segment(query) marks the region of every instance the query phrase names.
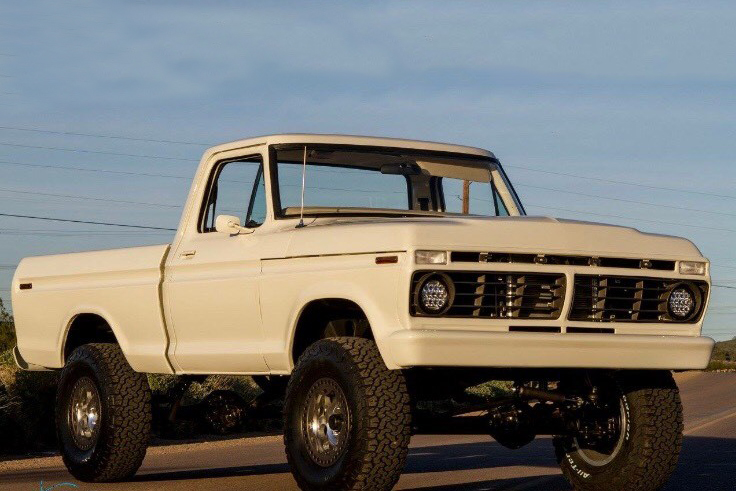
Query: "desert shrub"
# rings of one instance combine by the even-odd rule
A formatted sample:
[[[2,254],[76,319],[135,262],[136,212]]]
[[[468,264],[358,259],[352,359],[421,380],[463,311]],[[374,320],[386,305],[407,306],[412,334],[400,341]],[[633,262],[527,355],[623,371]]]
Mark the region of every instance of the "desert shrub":
[[[214,375],[208,377],[202,382],[196,382],[191,384],[184,397],[183,402],[184,405],[192,404],[200,402],[209,394],[215,390],[230,390],[236,393],[240,396],[248,403],[252,401],[261,391],[250,376],[236,376]],[[148,379],[152,392],[153,396],[166,396],[180,378],[174,375],[158,374],[149,374]]]
[[[230,390],[242,397],[244,401],[251,402],[260,393],[260,389],[253,381],[251,377],[245,376],[235,376],[216,375],[207,377],[204,382],[192,384],[184,399],[184,404],[202,401],[201,400],[214,390]]]
[[[731,362],[720,360],[711,360],[705,371],[736,371],[736,362]]]
[[[15,367],[11,352],[7,351],[0,355],[0,436],[0,454],[16,454],[44,448],[53,445],[55,440],[54,421],[54,402],[57,378],[57,372],[24,372]]]
[[[1,298],[0,299],[0,354],[12,349],[15,345],[15,332],[14,328],[13,317],[6,309]]]
[[[475,396],[487,398],[493,398],[511,395],[514,387],[513,382],[507,381],[489,381],[467,389],[466,392]]]
[[[716,343],[712,356],[712,360],[719,361],[727,361],[736,362],[736,340],[732,340],[730,341],[723,341]]]

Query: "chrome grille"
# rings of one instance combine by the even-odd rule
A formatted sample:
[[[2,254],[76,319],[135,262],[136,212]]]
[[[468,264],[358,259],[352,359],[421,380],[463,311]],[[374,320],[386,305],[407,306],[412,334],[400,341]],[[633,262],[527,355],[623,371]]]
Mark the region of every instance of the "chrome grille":
[[[454,284],[454,297],[450,306],[442,316],[447,317],[542,319],[556,319],[560,317],[565,295],[565,276],[561,274],[544,274],[493,272],[470,272],[442,271]],[[417,292],[421,286],[421,281],[429,271],[418,271],[413,276],[410,302],[411,314],[417,316],[425,315],[417,304],[418,300]]]
[[[589,275],[575,275],[573,301],[569,316],[569,320],[609,322],[683,322],[672,318],[667,311],[667,300],[669,294],[682,280],[637,277]],[[708,285],[704,282],[688,282],[699,290],[701,298],[705,298]],[[700,311],[688,322],[695,322],[700,318]],[[702,300],[697,308],[702,311]]]

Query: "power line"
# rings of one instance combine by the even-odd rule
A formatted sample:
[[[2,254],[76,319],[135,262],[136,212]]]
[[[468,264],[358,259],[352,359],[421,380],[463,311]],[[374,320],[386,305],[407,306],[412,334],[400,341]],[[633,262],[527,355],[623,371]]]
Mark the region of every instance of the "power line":
[[[736,289],[736,286],[731,286],[716,284],[711,285],[714,287],[729,289]]]
[[[212,146],[209,144],[198,142],[172,140],[154,139],[120,136],[66,131],[58,131],[35,128],[7,126],[0,126],[0,129],[7,130],[52,134],[101,138],[134,141],[185,145],[206,146]]]
[[[66,232],[73,233],[84,233],[107,234],[111,234],[115,235],[123,233],[128,234],[148,233],[153,234],[163,233],[165,232],[151,231],[123,230],[90,229],[84,229],[80,230],[72,229],[55,229],[39,228],[35,229],[15,228],[8,228],[2,227],[0,230],[4,231],[19,232],[57,232],[62,233]]]
[[[166,174],[148,173],[102,169],[85,168],[81,167],[61,166],[42,164],[34,164],[0,160],[0,165],[10,165],[37,168],[44,168],[75,171],[92,172],[117,174],[122,175],[132,175],[150,177],[156,177],[191,180],[192,176],[183,176]]]
[[[85,196],[65,194],[61,194],[41,192],[16,190],[4,188],[0,188],[0,192],[7,192],[30,195],[35,195],[66,198],[78,199],[125,204],[129,204],[153,206],[172,208],[180,208],[180,205],[166,204],[162,203],[142,202],[137,201],[123,200]]]
[[[153,235],[168,234],[168,231],[146,230],[70,230],[48,229],[27,229],[5,228],[0,228],[0,232],[3,232],[3,235],[46,235],[51,234],[60,236],[64,235],[75,236],[86,236],[90,235],[103,236],[122,236],[145,235]]]
[[[553,210],[596,216],[604,217],[647,222],[660,224],[680,226],[705,229],[721,231],[736,232],[736,229],[728,229],[717,227],[711,227],[687,224],[676,222],[670,222],[618,215],[605,214],[562,208],[552,207],[530,203],[526,203],[527,206]],[[471,197],[470,199],[488,203],[492,201],[484,199]]]
[[[123,175],[133,175],[138,176],[167,178],[191,180],[191,176],[123,171],[104,169],[99,169],[41,164],[35,164],[20,162],[0,160],[0,165],[7,165],[22,166],[36,168],[45,168],[63,170],[88,172],[109,173]],[[533,188],[554,191],[563,193],[616,201],[660,207],[689,211],[730,216],[736,216],[736,214],[708,210],[696,209],[631,200],[576,192],[555,188],[539,186],[523,183],[518,183],[517,186]],[[353,189],[347,189],[329,188],[329,190],[350,191],[356,191]],[[313,169],[313,171],[330,172],[337,172],[333,171]]]
[[[552,191],[581,196],[599,199],[603,199],[621,202],[667,208],[685,211],[690,211],[703,213],[723,215],[736,217],[736,213],[731,213],[697,209],[675,206],[671,205],[659,204],[634,200],[597,195],[583,193],[555,188],[534,185],[523,183],[517,183],[513,186],[518,186],[539,189]]]
[[[168,234],[168,232],[144,231],[134,231],[127,233],[122,231],[113,234],[93,233],[89,233],[79,234],[71,233],[35,232],[31,233],[25,232],[3,232],[1,237],[22,237],[22,236],[37,237],[76,238],[74,239],[82,238],[97,237],[116,238],[127,237],[131,238],[136,237],[158,237],[164,235],[156,235],[159,234]]]
[[[0,146],[5,146],[21,148],[40,149],[71,152],[119,156],[142,158],[162,160],[188,161],[193,162],[197,162],[200,160],[193,159],[170,157],[122,153],[101,151],[97,151],[82,149],[78,149],[58,147],[50,147],[0,142]]]
[[[648,188],[710,196],[729,199],[736,199],[736,196],[673,188],[661,186],[656,186],[604,178],[580,175],[511,164],[504,164],[504,167],[520,169],[535,172],[563,176],[609,183]],[[1,125],[0,129],[19,131],[77,136],[134,141],[202,146],[212,146],[208,143],[187,141],[158,139],[143,138],[114,135],[66,131],[51,130],[36,128],[9,126]],[[0,143],[0,145],[67,151],[73,151],[114,155],[174,160],[197,161],[192,159],[183,159],[168,157],[121,154],[106,152],[100,152],[78,149],[71,149],[51,147],[41,147],[26,145]]]
[[[503,164],[504,167],[511,168],[515,168],[535,172],[568,177],[591,180],[608,183],[625,185],[645,188],[650,189],[656,189],[676,192],[681,193],[686,193],[709,196],[736,200],[736,196],[719,194],[666,187],[649,185],[639,183],[587,176],[573,174],[560,172],[515,165]]]
[[[34,219],[52,221],[74,223],[91,224],[96,225],[111,226],[133,228],[156,230],[176,231],[178,229],[160,227],[124,224],[105,222],[88,221],[84,220],[66,219],[48,217],[44,217],[24,215],[14,214],[0,213],[0,216],[19,218]]]
[[[605,214],[560,208],[551,207],[529,203],[527,205],[529,206],[546,209],[596,216],[638,221],[661,224],[687,227],[712,230],[732,232],[736,232],[736,229],[728,229],[717,227],[712,227],[680,223],[646,219],[635,217],[630,217],[618,215]]]

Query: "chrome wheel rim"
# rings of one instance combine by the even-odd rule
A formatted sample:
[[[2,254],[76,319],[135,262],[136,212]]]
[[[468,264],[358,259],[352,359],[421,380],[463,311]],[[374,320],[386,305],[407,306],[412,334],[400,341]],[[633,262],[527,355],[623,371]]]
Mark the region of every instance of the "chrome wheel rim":
[[[346,450],[350,432],[350,414],[345,394],[337,382],[330,378],[323,378],[318,380],[312,385],[307,394],[302,417],[302,432],[305,440],[307,451],[312,461],[323,467],[328,467],[336,463],[342,456]]]
[[[573,444],[579,456],[588,464],[595,467],[599,467],[607,465],[617,457],[621,450],[626,438],[626,430],[628,423],[628,419],[625,401],[623,397],[619,399],[618,408],[618,413],[616,416],[616,423],[618,430],[618,434],[615,443],[609,452],[584,447],[579,442],[577,438],[574,439]]]
[[[69,402],[68,421],[72,437],[76,446],[81,450],[90,450],[96,443],[99,435],[101,412],[101,406],[99,393],[95,384],[89,377],[81,377],[73,386]]]

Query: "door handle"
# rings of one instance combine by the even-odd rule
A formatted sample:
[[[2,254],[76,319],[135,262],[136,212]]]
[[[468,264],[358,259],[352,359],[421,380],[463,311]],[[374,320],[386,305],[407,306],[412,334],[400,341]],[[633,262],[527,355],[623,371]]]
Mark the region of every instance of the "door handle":
[[[183,251],[180,255],[179,257],[182,259],[190,259],[194,257],[196,253],[196,251],[195,250],[192,250],[188,251]]]

